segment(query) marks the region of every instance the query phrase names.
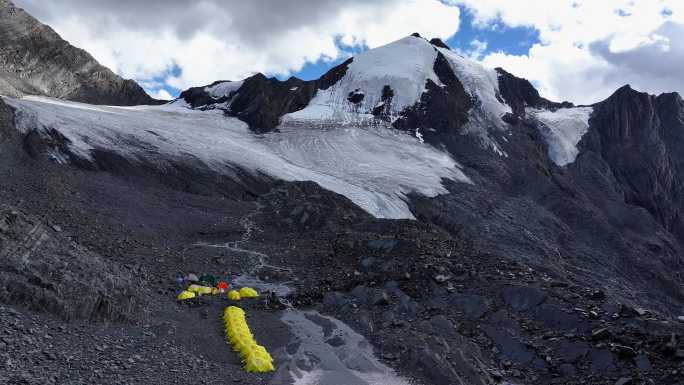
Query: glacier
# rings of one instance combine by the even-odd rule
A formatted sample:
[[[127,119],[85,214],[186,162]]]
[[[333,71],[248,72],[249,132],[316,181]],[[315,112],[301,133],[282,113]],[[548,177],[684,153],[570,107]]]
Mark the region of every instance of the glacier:
[[[540,128],[541,133],[548,145],[548,154],[553,162],[562,167],[574,162],[579,152],[577,146],[582,137],[589,130],[589,119],[593,111],[593,107],[575,107],[573,108],[562,108],[555,111],[540,109],[534,109],[530,108],[526,109],[526,113],[542,124]]]
[[[99,148],[113,151],[131,160],[148,159],[162,166],[165,160],[182,160],[188,156],[198,159],[217,172],[232,177],[236,166],[255,173],[261,173],[286,181],[313,181],[325,188],[345,196],[369,213],[377,217],[395,219],[414,218],[406,202],[406,194],[413,192],[431,197],[447,192],[442,183],[443,178],[466,183],[472,183],[455,159],[448,154],[420,141],[411,135],[380,126],[294,127],[283,126],[276,132],[260,135],[253,133],[246,124],[217,110],[201,111],[191,109],[181,101],[161,106],[140,106],[128,107],[96,106],[43,97],[26,97],[19,99],[3,97],[3,101],[15,109],[15,123],[18,130],[25,132],[35,129],[45,131],[55,129],[68,139],[71,152],[85,159],[91,159],[91,150]]]

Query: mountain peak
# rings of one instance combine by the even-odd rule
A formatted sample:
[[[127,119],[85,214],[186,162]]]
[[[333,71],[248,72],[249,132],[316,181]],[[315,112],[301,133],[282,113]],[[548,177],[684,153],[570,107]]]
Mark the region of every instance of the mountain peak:
[[[157,103],[138,84],[131,80],[125,80],[100,64],[87,52],[71,45],[65,41],[53,30],[7,0],[0,0],[0,93],[12,96],[33,95],[42,95],[95,104],[128,105]]]
[[[421,128],[424,124],[417,125],[417,119],[426,123],[425,130],[459,131],[468,120],[467,116],[471,112],[476,116],[474,121],[491,123],[489,127],[502,128],[506,125],[500,118],[511,110],[500,97],[499,80],[496,71],[484,67],[480,64],[453,51],[438,38],[428,41],[416,33],[379,47],[362,52],[333,68],[317,80],[307,81],[292,78],[285,82],[274,81],[257,74],[239,83],[231,83],[224,88],[231,93],[215,94],[213,86],[196,87],[182,93],[181,97],[194,108],[209,109],[217,108],[248,123],[255,132],[273,131],[279,124],[336,124],[349,125],[388,124],[414,131]],[[428,111],[430,115],[449,117],[439,120],[423,119]],[[484,142],[491,140],[482,134]],[[455,110],[458,118],[453,118]]]
[[[440,48],[448,49],[450,50],[451,48],[439,38],[432,38],[429,42],[433,45]]]

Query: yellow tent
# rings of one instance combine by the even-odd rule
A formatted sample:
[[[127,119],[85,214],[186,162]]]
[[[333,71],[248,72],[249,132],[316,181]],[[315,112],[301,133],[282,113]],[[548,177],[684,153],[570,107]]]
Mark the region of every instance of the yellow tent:
[[[235,301],[239,301],[241,298],[241,296],[239,292],[235,290],[230,290],[227,295],[229,299]]]
[[[197,294],[204,295],[208,295],[212,294],[213,290],[213,288],[212,287],[197,285],[193,284],[188,287],[187,291],[193,292]]]
[[[224,310],[224,321],[227,340],[239,354],[245,364],[244,368],[247,372],[258,373],[273,371],[275,370],[272,357],[264,347],[257,344],[247,324],[244,311],[240,307],[230,306]]]
[[[189,291],[182,291],[177,297],[178,300],[184,300],[197,297],[195,296],[197,295],[193,292]]]
[[[242,298],[255,298],[259,296],[256,290],[253,289],[248,287],[242,287],[239,292]]]

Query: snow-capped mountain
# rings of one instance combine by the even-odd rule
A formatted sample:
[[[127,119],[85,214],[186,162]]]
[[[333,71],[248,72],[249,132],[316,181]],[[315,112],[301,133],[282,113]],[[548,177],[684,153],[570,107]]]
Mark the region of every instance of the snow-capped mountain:
[[[266,80],[259,76],[239,82],[219,82],[196,91],[184,93],[181,99],[162,107],[128,108],[96,107],[41,98],[8,99],[7,103],[17,109],[17,127],[27,133],[34,129],[47,134],[55,129],[67,142],[50,150],[50,156],[59,161],[95,161],[91,151],[112,151],[125,158],[159,164],[195,159],[211,170],[234,178],[236,167],[253,174],[262,173],[277,179],[292,180],[310,180],[347,197],[373,215],[386,218],[414,218],[405,202],[408,193],[432,196],[445,192],[441,178],[464,183],[473,183],[458,164],[458,154],[440,150],[434,135],[448,131],[471,136],[499,156],[509,156],[501,149],[511,126],[502,119],[513,110],[500,96],[498,73],[418,36],[410,36],[352,58],[320,80],[311,82]],[[572,162],[577,153],[576,145],[587,128],[591,107],[533,110],[529,113],[545,124],[544,131],[553,159],[562,165]],[[448,127],[422,117],[436,114],[429,110],[444,103],[445,98],[463,115]],[[260,133],[268,132],[272,127],[258,124],[267,120],[258,116],[280,107],[276,133],[256,137],[248,128]],[[265,84],[258,94],[251,92],[255,80]],[[454,119],[448,110],[440,119]],[[276,95],[266,98],[262,94],[270,91]]]
[[[122,249],[144,262],[163,286],[177,270],[258,263],[262,279],[277,277],[303,290],[293,301],[349,315],[356,327],[382,346],[383,357],[428,383],[497,384],[516,373],[524,384],[599,378],[605,383],[634,369],[636,350],[622,345],[639,340],[651,341],[639,346],[664,375],[671,375],[677,343],[663,351],[674,325],[663,321],[653,328],[644,314],[671,317],[684,305],[684,102],[678,94],[647,95],[625,86],[604,101],[586,107],[546,100],[529,82],[499,68],[490,69],[455,52],[438,39],[427,40],[416,34],[354,56],[314,81],[269,79],[262,74],[188,89],[169,104],[119,107],[141,101],[127,92],[113,92],[107,87],[83,94],[48,88],[41,70],[24,82],[34,88],[17,89],[13,77],[0,77],[20,92],[0,98],[0,172],[10,187],[0,189],[16,205],[78,208],[59,215],[77,224],[71,242],[85,242],[105,255]],[[21,223],[27,235],[9,243],[15,249],[39,248],[47,238],[51,255],[63,245],[60,226],[36,239],[35,220],[10,213],[0,219],[0,251],[10,222]],[[35,274],[0,264],[0,298],[34,298],[13,288],[43,293],[47,285]],[[133,312],[123,295],[112,299],[98,292],[104,299],[86,305],[89,313]],[[30,304],[66,314],[73,303],[45,295]],[[6,15],[0,15],[0,34],[29,22],[8,24]],[[86,263],[77,264],[101,274],[109,261],[98,256],[96,269]],[[616,325],[627,310],[640,321]],[[41,66],[54,67],[68,79],[70,72],[47,60]],[[80,249],[60,252],[71,257],[88,254]],[[582,351],[570,362],[565,355],[569,351]],[[116,287],[124,287],[133,279],[127,275]],[[640,332],[612,335],[629,327]],[[106,291],[99,282],[92,291]]]

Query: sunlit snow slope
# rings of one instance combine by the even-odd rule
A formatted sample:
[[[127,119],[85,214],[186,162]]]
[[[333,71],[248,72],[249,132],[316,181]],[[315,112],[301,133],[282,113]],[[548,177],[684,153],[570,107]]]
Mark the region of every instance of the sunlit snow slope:
[[[429,79],[440,85],[437,76],[432,69],[438,53],[431,44],[421,38],[409,36],[392,43],[364,52],[354,57],[345,74],[337,83],[325,90],[319,90],[307,108],[288,115],[285,120],[304,121],[327,121],[331,120],[344,122],[361,118],[373,119],[372,111],[383,103],[382,96],[384,87],[389,86],[393,93],[390,114],[395,117],[406,108],[412,106],[418,101],[425,90],[425,83]],[[352,103],[347,99],[354,93],[362,95],[363,99],[358,103]]]
[[[97,148],[111,150],[131,159],[146,158],[162,165],[165,160],[181,161],[189,156],[198,159],[216,171],[231,176],[235,166],[290,181],[312,180],[325,188],[342,194],[374,216],[388,218],[413,218],[404,200],[406,193],[411,192],[432,196],[445,192],[440,179],[445,178],[463,182],[470,182],[450,155],[435,149],[406,134],[379,127],[355,127],[324,129],[302,128],[263,135],[253,134],[245,124],[237,119],[227,117],[217,111],[195,111],[180,105],[125,107],[95,106],[40,97],[29,97],[22,99],[3,98],[5,102],[17,109],[16,117],[17,129],[26,131],[36,128],[40,130],[55,129],[69,139],[71,152],[90,160],[90,150]]]
[[[283,116],[283,126],[314,125],[324,126],[333,125],[364,125],[378,121],[372,111],[389,102],[388,114],[392,121],[400,117],[404,110],[417,104],[426,91],[426,81],[431,81],[439,86],[443,85],[434,69],[438,54],[443,55],[454,74],[462,84],[468,94],[476,100],[475,106],[470,112],[469,121],[463,132],[479,137],[484,146],[503,156],[499,144],[491,137],[490,132],[504,130],[509,126],[500,119],[504,114],[511,112],[511,108],[500,99],[497,72],[448,49],[437,47],[421,37],[409,36],[383,46],[362,53],[354,57],[344,76],[328,89],[320,90],[306,108]],[[383,90],[388,86],[392,92],[391,101],[383,100]],[[354,95],[362,97],[361,101],[356,103],[349,99]]]

